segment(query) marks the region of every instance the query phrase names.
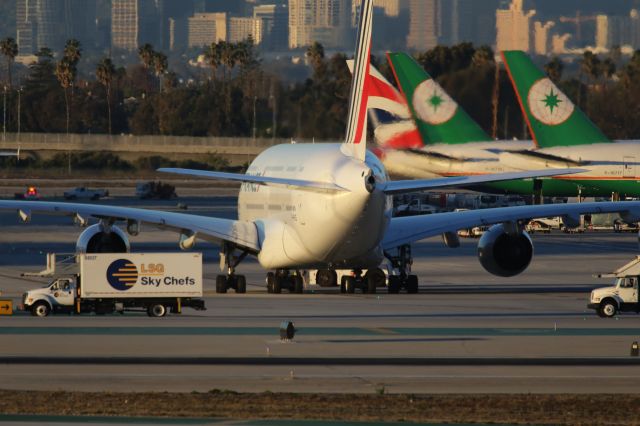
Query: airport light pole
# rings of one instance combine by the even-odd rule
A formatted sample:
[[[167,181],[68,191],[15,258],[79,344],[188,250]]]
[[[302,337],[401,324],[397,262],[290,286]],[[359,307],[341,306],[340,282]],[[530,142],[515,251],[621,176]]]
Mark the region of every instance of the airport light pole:
[[[7,87],[5,84],[4,88],[3,107],[3,130],[2,141],[5,142],[6,140],[6,101],[7,91]]]
[[[254,96],[253,105],[253,138],[255,141],[256,137],[257,130],[256,125],[256,108],[257,96]]]
[[[272,108],[272,139],[276,139],[277,127],[277,108],[276,99],[273,93],[271,93],[270,96],[270,100]]]
[[[18,143],[20,141],[21,125],[21,93],[23,88],[19,86],[18,91],[18,97],[17,118],[17,139]]]

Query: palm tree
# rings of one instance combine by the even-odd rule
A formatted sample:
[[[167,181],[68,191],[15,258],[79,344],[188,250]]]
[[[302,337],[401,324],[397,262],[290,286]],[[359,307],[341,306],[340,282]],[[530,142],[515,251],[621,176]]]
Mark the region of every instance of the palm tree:
[[[115,68],[110,58],[106,57],[97,65],[96,71],[96,75],[99,82],[105,87],[106,93],[106,97],[108,113],[108,133],[111,134],[112,132],[112,124],[111,109],[110,100],[111,86],[114,76],[116,72]]]
[[[554,56],[551,61],[544,66],[544,69],[546,73],[553,82],[557,83],[561,80],[564,69],[564,65],[562,61],[558,56]]]
[[[144,44],[144,45],[140,46],[138,50],[138,54],[145,68],[148,69],[153,65],[154,59],[155,51],[152,45],[148,43]]]
[[[63,57],[73,70],[72,74],[73,78],[71,82],[71,96],[73,99],[74,91],[75,77],[77,73],[77,65],[79,62],[82,55],[82,51],[80,42],[75,39],[69,39],[66,43],[63,52]]]
[[[162,77],[166,71],[168,67],[168,63],[166,55],[160,52],[155,52],[153,58],[153,66],[155,74],[158,79],[159,83],[159,90],[162,94]]]
[[[81,43],[75,39],[69,39],[66,43],[64,48],[63,55],[71,65],[76,67],[82,55]]]
[[[8,37],[0,40],[0,53],[5,56],[7,61],[8,79],[8,84],[11,89],[12,83],[11,66],[16,57],[18,53],[18,46],[15,39]]]
[[[65,97],[66,113],[66,133],[69,134],[70,114],[69,91],[68,89],[72,86],[76,76],[76,69],[66,58],[62,58],[56,65],[55,71],[55,75],[63,89]]]
[[[214,81],[216,80],[216,74],[217,70],[222,63],[221,58],[221,47],[220,43],[213,43],[205,48],[204,55],[205,60],[211,69],[211,80]]]

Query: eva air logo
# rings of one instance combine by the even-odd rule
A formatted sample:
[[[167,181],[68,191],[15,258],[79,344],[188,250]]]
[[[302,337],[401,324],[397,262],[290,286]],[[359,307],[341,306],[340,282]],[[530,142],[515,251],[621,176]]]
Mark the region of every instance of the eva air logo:
[[[528,103],[530,111],[535,118],[546,125],[558,125],[564,123],[572,114],[575,108],[573,103],[547,78],[543,78],[535,83],[531,88],[528,95]]]
[[[434,80],[430,79],[421,83],[414,92],[412,102],[417,115],[420,119],[430,124],[435,125],[443,124],[451,119],[457,111],[457,105]]]

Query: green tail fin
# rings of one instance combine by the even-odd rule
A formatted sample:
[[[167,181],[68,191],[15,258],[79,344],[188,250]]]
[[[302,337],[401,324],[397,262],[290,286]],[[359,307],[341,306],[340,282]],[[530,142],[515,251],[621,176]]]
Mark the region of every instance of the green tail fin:
[[[483,142],[492,140],[480,126],[463,110],[457,104],[442,88],[412,57],[404,53],[388,53],[388,60],[393,70],[398,84],[404,94],[414,119],[425,144],[443,143],[448,144],[460,144],[472,142]]]
[[[543,148],[558,146],[569,146],[611,142],[578,107],[574,105],[568,97],[558,89],[556,85],[533,63],[527,54],[521,51],[503,51],[502,57],[517,95],[531,133],[538,147]]]

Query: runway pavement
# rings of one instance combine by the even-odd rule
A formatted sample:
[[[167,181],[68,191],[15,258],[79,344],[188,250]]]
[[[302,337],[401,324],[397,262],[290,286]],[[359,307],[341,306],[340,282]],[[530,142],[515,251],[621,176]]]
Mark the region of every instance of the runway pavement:
[[[414,246],[414,272],[420,276],[421,290],[419,295],[341,295],[335,290],[308,289],[304,295],[267,295],[262,271],[254,259],[245,261],[239,269],[248,276],[249,294],[216,295],[213,291],[218,261],[216,246],[202,243],[196,247],[204,252],[207,310],[152,320],[141,313],[97,317],[59,315],[39,320],[24,313],[0,318],[0,389],[204,391],[216,388],[243,391],[374,392],[383,385],[387,392],[595,392],[637,392],[640,370],[635,359],[629,356],[631,342],[640,340],[640,317],[630,313],[613,320],[600,319],[586,307],[591,289],[611,282],[592,278],[592,274],[612,271],[639,253],[636,234],[590,233],[578,235],[533,235],[537,255],[528,271],[517,277],[506,279],[491,276],[482,269],[475,255],[476,240],[464,240],[460,249],[447,249],[437,237]],[[16,301],[25,290],[45,284],[45,280],[19,277],[21,272],[43,270],[46,251],[71,252],[79,232],[66,218],[35,217],[31,225],[18,224],[14,214],[4,213],[0,215],[0,291]],[[175,234],[149,229],[131,240],[134,251],[176,251],[178,238]],[[232,217],[234,213],[234,199],[225,197],[212,203],[195,198],[186,200],[191,213]],[[291,342],[280,342],[277,329],[282,320],[292,320],[299,331]],[[175,202],[150,202],[148,207],[177,209]],[[127,199],[125,205],[139,205],[138,201]]]

